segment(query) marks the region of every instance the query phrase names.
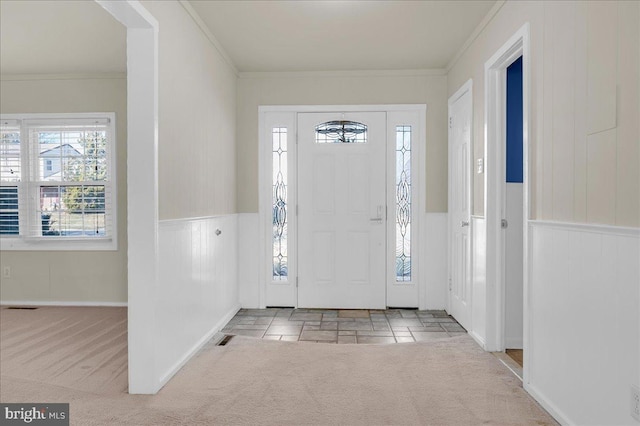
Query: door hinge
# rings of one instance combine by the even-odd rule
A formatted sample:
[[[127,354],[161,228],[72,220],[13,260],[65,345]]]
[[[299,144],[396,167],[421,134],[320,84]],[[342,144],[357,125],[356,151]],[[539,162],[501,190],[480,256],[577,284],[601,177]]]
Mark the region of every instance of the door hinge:
[[[450,278],[448,279],[449,283],[449,289],[451,292],[452,286],[452,279]]]
[[[508,221],[505,219],[501,219],[501,228],[504,229],[508,228]]]
[[[299,279],[296,275],[296,289],[298,287],[299,283]]]
[[[295,212],[295,213],[297,217],[299,213],[299,209],[297,204],[296,203]]]
[[[449,117],[449,127],[451,130],[452,126],[452,117]]]

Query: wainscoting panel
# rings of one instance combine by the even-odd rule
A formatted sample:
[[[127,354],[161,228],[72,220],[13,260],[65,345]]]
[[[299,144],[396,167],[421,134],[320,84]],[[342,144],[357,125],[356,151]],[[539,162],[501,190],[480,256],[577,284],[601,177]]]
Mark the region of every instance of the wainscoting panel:
[[[238,274],[238,219],[236,215],[180,220],[159,221],[159,266],[156,317],[148,319],[155,324],[155,347],[160,386],[164,385],[188,360],[209,339],[239,310]]]
[[[260,236],[259,217],[259,213],[240,213],[238,217],[239,245],[239,258],[238,256],[239,268],[238,273],[240,305],[244,308],[260,308],[260,278],[259,273],[261,241]]]
[[[426,213],[423,217],[423,232],[421,249],[421,271],[423,283],[420,293],[424,296],[420,306],[423,309],[446,309],[448,305],[448,213]]]
[[[611,425],[634,424],[635,420],[630,416],[630,386],[640,384],[640,332],[639,309],[640,271],[640,229],[542,222],[530,222],[529,336],[529,353],[525,353],[525,361],[529,366],[528,382],[524,387],[563,424],[604,424]]]

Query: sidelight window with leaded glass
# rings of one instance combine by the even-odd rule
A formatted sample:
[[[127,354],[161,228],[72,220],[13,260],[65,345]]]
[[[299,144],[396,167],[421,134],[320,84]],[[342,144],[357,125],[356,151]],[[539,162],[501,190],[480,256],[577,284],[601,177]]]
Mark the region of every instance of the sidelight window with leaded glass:
[[[272,224],[273,228],[272,241],[272,278],[274,281],[283,280],[287,280],[288,274],[288,256],[287,252],[288,244],[287,240],[288,236],[288,201],[287,197],[288,181],[288,173],[287,163],[288,159],[287,142],[287,128],[277,127],[272,129]]]
[[[396,126],[396,147],[395,154],[396,160],[395,187],[396,191],[395,206],[396,262],[396,282],[406,282],[411,281],[411,224],[412,220],[411,209],[412,202],[411,197],[412,186],[411,185],[411,139],[412,131],[411,126],[405,125]]]

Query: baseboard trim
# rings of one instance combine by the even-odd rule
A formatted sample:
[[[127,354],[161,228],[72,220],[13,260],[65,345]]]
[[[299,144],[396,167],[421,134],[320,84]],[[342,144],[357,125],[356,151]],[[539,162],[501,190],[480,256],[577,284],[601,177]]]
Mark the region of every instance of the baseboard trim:
[[[154,394],[158,392],[202,347],[220,330],[223,328],[226,323],[232,319],[241,308],[239,303],[232,308],[200,339],[173,365],[160,379],[158,388],[154,393]]]
[[[85,301],[0,301],[0,306],[49,306],[72,307],[128,307],[128,302],[107,302]]]
[[[557,421],[562,425],[573,425],[574,423],[570,421],[567,416],[552,403],[534,386],[529,383],[523,382],[523,387],[538,403],[544,409]]]
[[[476,342],[483,350],[487,351],[485,340],[481,337],[475,332],[473,331],[469,331],[468,333]]]

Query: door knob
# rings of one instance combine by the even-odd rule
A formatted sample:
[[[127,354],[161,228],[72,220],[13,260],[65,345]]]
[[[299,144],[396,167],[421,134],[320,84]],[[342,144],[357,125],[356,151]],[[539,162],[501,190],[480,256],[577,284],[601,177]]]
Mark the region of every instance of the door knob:
[[[469,221],[466,221],[462,220],[461,223],[461,227],[468,227],[469,225]]]

